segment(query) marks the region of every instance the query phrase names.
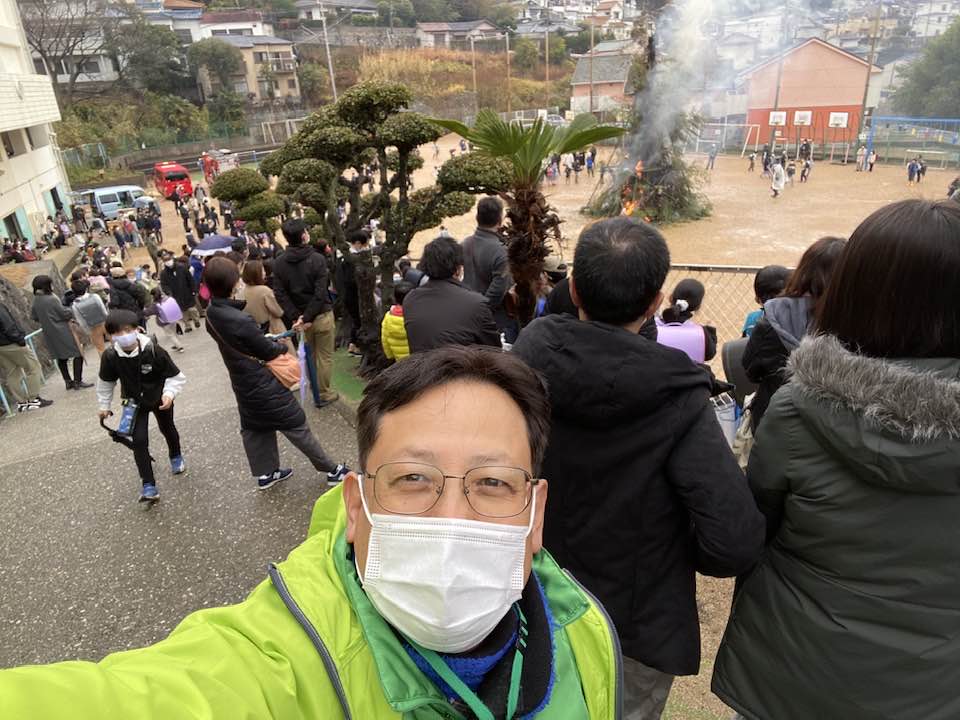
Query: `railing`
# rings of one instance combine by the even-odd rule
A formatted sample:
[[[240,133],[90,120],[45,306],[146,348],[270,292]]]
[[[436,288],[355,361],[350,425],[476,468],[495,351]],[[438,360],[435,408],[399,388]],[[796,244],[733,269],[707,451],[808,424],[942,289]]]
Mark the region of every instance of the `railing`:
[[[269,65],[272,71],[277,72],[296,72],[296,62],[291,59],[272,59],[260,64]]]
[[[44,380],[49,376],[42,363],[36,350],[35,338],[42,333],[42,328],[29,333],[24,337],[28,348],[32,351],[41,368],[41,374]],[[3,384],[0,382],[0,404],[3,408],[5,415],[9,416],[14,414],[11,410],[9,403],[3,388]],[[25,393],[27,390],[26,377],[22,370],[20,372],[20,381]],[[7,378],[8,382],[11,379]]]
[[[666,305],[672,290],[681,279],[690,278],[700,281],[705,287],[704,302],[694,318],[699,324],[716,326],[718,339],[717,356],[709,363],[718,377],[723,377],[720,348],[726,342],[740,338],[746,316],[760,307],[756,302],[753,284],[755,274],[761,267],[691,264],[672,264],[663,290]]]

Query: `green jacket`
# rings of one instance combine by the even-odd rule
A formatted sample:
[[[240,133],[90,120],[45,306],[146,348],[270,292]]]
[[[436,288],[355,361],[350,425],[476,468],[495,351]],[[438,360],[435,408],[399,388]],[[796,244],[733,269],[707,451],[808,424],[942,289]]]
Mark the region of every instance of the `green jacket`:
[[[757,434],[747,473],[750,485],[768,522],[768,545],[757,567],[740,582],[713,674],[713,692],[749,720],[868,720],[893,719],[954,720],[960,716],[960,567],[957,561],[960,509],[960,359],[881,360],[849,352],[833,337],[806,338],[790,358],[791,381],[775,395]]]
[[[327,493],[316,503],[307,540],[292,551],[286,561],[270,568],[270,575],[239,605],[197,611],[185,619],[166,639],[150,647],[110,655],[98,663],[76,661],[0,671],[0,717],[4,720],[93,719],[224,720],[282,719],[309,720],[404,718],[408,720],[461,719],[432,683],[416,667],[367,600],[345,555],[343,496],[339,489]],[[613,720],[621,717],[622,670],[618,640],[601,607],[553,562],[545,551],[533,560],[557,627],[554,635],[556,676],[550,703],[538,718]]]

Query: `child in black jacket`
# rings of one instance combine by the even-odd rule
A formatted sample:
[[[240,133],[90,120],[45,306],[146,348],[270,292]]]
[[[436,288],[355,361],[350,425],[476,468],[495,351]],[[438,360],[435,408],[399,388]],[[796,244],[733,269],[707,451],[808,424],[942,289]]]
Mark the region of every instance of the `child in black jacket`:
[[[142,482],[141,501],[153,502],[159,499],[148,443],[148,421],[150,412],[154,414],[159,428],[167,442],[172,474],[185,473],[185,465],[180,446],[180,438],[174,423],[173,402],[187,380],[167,352],[150,337],[139,331],[136,313],[123,309],[110,311],[104,326],[112,341],[110,347],[102,354],[97,389],[100,419],[112,414],[110,409],[116,384],[119,380],[121,387],[121,396],[127,412],[132,404],[136,405],[135,416],[131,424],[131,436],[136,464]]]

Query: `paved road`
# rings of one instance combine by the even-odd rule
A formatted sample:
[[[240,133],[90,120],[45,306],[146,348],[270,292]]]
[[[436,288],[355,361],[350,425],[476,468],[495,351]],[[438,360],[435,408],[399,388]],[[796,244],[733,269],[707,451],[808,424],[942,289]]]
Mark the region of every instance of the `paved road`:
[[[221,358],[204,330],[184,336],[187,352],[173,356],[189,380],[174,408],[189,473],[171,478],[163,438],[153,428],[151,442],[162,500],[152,508],[137,502],[139,484],[131,451],[111,441],[97,424],[94,389],[67,393],[57,375],[49,379],[43,394],[56,402],[52,407],[0,422],[0,652],[0,667],[65,659],[98,659],[109,652],[139,646],[161,639],[191,610],[239,601],[264,577],[267,562],[281,560],[305,536],[312,504],[327,486],[301,454],[280,437],[281,459],[296,471],[292,479],[266,492],[257,492],[242,451],[235,402]],[[356,463],[355,432],[335,408],[311,409],[306,414],[331,457]],[[96,353],[88,350],[87,380],[95,376]]]

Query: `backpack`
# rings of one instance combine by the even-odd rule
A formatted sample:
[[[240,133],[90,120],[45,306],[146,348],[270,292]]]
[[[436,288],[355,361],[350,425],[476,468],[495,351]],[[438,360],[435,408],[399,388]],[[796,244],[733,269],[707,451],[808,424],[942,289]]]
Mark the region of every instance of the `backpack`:
[[[92,328],[106,321],[107,314],[98,302],[94,296],[86,297],[74,301],[74,305],[88,327]]]

